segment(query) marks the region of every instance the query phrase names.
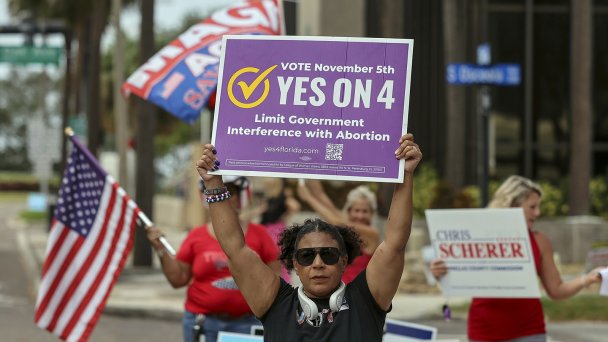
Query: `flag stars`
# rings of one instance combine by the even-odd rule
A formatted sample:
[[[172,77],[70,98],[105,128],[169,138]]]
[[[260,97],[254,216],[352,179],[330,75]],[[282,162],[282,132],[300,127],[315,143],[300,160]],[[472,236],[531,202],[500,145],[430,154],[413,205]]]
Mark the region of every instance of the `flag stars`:
[[[105,175],[98,173],[97,169],[87,157],[75,150],[69,159],[71,162],[67,169],[66,174],[62,181],[62,185],[59,193],[60,197],[56,211],[57,218],[66,224],[70,223],[72,229],[81,234],[85,235],[89,233],[93,224],[95,223],[95,216],[98,212],[105,183]]]

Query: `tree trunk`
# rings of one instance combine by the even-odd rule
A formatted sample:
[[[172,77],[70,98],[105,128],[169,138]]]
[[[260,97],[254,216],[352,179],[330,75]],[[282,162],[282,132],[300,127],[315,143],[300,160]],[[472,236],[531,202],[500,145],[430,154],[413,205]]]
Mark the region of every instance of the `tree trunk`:
[[[87,128],[88,126],[88,145],[89,149],[93,155],[97,156],[101,141],[101,131],[100,70],[101,59],[100,50],[101,37],[105,27],[106,9],[106,5],[105,1],[95,1],[92,10],[92,20],[90,32],[89,58],[88,89],[89,100],[87,105],[88,119]]]
[[[404,1],[382,0],[377,3],[379,7],[378,11],[380,19],[380,26],[381,36],[387,38],[402,38],[404,33],[404,27],[403,16],[405,8]]]
[[[569,211],[570,215],[581,215],[588,214],[590,209],[589,188],[591,175],[592,135],[591,75],[592,59],[592,0],[572,0],[571,35],[571,115],[570,156]]]
[[[446,85],[446,160],[444,177],[454,188],[460,188],[464,185],[465,169],[465,153],[463,153],[465,146],[465,103],[466,95],[464,86]],[[444,52],[446,64],[451,63],[461,63],[466,62],[465,49],[465,39],[466,33],[464,29],[464,23],[462,19],[466,15],[460,0],[443,0],[442,8],[442,12],[444,20],[443,38],[444,44]]]
[[[138,127],[136,141],[137,158],[136,167],[136,194],[137,202],[141,210],[151,218],[153,217],[153,200],[155,183],[154,170],[154,135],[155,131],[157,111],[153,104],[137,98],[136,102],[138,106],[137,117]],[[140,64],[144,63],[154,54],[154,33],[153,28],[154,4],[154,0],[141,0],[141,22],[140,45]],[[152,252],[144,229],[135,229],[134,266],[152,266]]]

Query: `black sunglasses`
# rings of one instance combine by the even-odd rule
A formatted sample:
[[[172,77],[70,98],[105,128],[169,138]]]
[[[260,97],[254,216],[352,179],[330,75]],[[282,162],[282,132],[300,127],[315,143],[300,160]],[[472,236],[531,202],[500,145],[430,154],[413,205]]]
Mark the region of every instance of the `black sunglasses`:
[[[337,263],[342,254],[338,248],[334,247],[320,247],[318,248],[303,248],[296,250],[295,254],[295,258],[298,263],[303,266],[310,266],[314,261],[317,255],[318,254],[326,265],[333,265]]]

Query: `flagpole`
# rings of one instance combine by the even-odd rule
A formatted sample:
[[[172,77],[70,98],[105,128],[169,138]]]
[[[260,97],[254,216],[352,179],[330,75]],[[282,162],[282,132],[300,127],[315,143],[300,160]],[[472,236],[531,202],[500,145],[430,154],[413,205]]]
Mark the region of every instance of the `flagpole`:
[[[176,251],[175,250],[166,239],[164,236],[159,237],[159,239],[162,245],[165,249],[171,256],[175,256],[176,255]],[[142,221],[145,226],[145,229],[147,229],[154,226],[153,222],[149,219],[147,215],[141,211],[139,211],[138,218]],[[69,137],[73,137],[74,135],[73,129],[71,127],[67,127],[64,129],[64,133]]]
[[[158,238],[160,242],[168,253],[172,256],[176,256],[176,252],[163,235]],[[138,216],[139,218],[144,224],[146,228],[147,229],[154,226],[153,222],[141,211],[140,211]]]

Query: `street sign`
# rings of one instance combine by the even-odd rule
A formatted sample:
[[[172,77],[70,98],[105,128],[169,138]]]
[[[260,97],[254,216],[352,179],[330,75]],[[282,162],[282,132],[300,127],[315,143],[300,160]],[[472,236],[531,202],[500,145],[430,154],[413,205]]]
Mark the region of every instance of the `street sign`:
[[[480,84],[506,86],[518,86],[521,82],[521,68],[519,64],[498,64],[485,66],[472,64],[448,64],[446,76],[448,83],[452,84],[461,85]]]
[[[4,62],[14,64],[51,64],[58,65],[60,59],[62,48],[42,46],[41,47],[29,46],[0,46],[0,62]]]
[[[48,127],[41,118],[32,118],[27,125],[27,148],[28,158],[33,165],[34,175],[43,180],[48,180],[52,175],[52,165],[61,158],[61,132],[58,128]]]

